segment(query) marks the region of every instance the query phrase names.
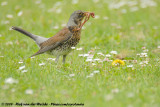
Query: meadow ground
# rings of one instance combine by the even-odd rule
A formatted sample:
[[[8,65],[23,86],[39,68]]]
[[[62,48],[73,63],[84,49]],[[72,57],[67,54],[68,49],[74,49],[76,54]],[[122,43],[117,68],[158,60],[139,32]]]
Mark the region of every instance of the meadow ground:
[[[160,26],[160,0],[115,0],[117,1],[109,0],[87,0],[63,0],[59,1],[53,0],[1,0],[0,3],[0,103],[28,103],[35,102],[62,103],[84,103],[84,106],[89,107],[151,107],[160,107]],[[40,35],[46,37],[51,37],[62,28],[67,22],[71,13],[76,10],[82,10],[95,12],[95,19],[92,18],[84,25],[81,36],[81,40],[77,47],[69,54],[65,65],[63,65],[60,58],[58,65],[54,61],[54,57],[46,54],[40,55],[30,59],[29,56],[36,52],[38,48],[34,42],[29,38],[15,31],[10,30],[11,26],[19,26],[34,34]],[[118,64],[121,66],[112,66],[114,60],[117,60],[116,65]],[[118,58],[123,60],[117,61]],[[121,65],[124,61],[125,65]]]

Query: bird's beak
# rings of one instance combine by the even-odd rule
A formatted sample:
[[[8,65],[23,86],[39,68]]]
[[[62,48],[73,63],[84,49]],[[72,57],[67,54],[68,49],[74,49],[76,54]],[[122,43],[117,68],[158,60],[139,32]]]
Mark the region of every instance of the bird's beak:
[[[81,26],[76,30],[80,30],[87,21],[89,20],[90,16],[93,18],[95,17],[95,14],[92,12],[84,12],[84,16],[85,18],[83,23],[79,25]]]
[[[83,16],[87,16],[89,13],[90,12],[84,12]]]

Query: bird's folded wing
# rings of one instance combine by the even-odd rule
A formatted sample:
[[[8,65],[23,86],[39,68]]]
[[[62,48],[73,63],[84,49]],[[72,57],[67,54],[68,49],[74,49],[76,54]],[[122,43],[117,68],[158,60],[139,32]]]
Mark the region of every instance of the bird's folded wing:
[[[57,47],[61,44],[65,43],[66,42],[72,37],[72,33],[70,32],[68,28],[64,28],[60,31],[54,36],[50,38],[44,42],[40,44],[40,50],[31,56],[31,57],[36,55],[41,54],[45,52],[53,49]]]

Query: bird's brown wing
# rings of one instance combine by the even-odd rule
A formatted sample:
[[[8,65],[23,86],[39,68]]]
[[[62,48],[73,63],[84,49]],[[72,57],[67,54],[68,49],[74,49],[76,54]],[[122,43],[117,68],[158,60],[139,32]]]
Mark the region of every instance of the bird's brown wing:
[[[36,55],[41,54],[47,51],[51,50],[55,48],[61,44],[65,43],[67,41],[72,37],[72,33],[70,32],[68,28],[64,27],[66,28],[64,28],[55,35],[44,42],[40,44],[40,50],[31,56],[32,57]]]

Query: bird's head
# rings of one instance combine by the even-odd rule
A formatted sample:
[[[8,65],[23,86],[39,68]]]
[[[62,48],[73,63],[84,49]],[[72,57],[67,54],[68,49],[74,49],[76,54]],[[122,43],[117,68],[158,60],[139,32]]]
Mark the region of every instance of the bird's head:
[[[88,17],[87,15],[91,14],[89,13],[91,12],[86,12],[79,10],[75,11],[71,14],[71,15],[67,24],[67,27],[74,26],[80,26],[82,21],[83,20],[85,16]]]

